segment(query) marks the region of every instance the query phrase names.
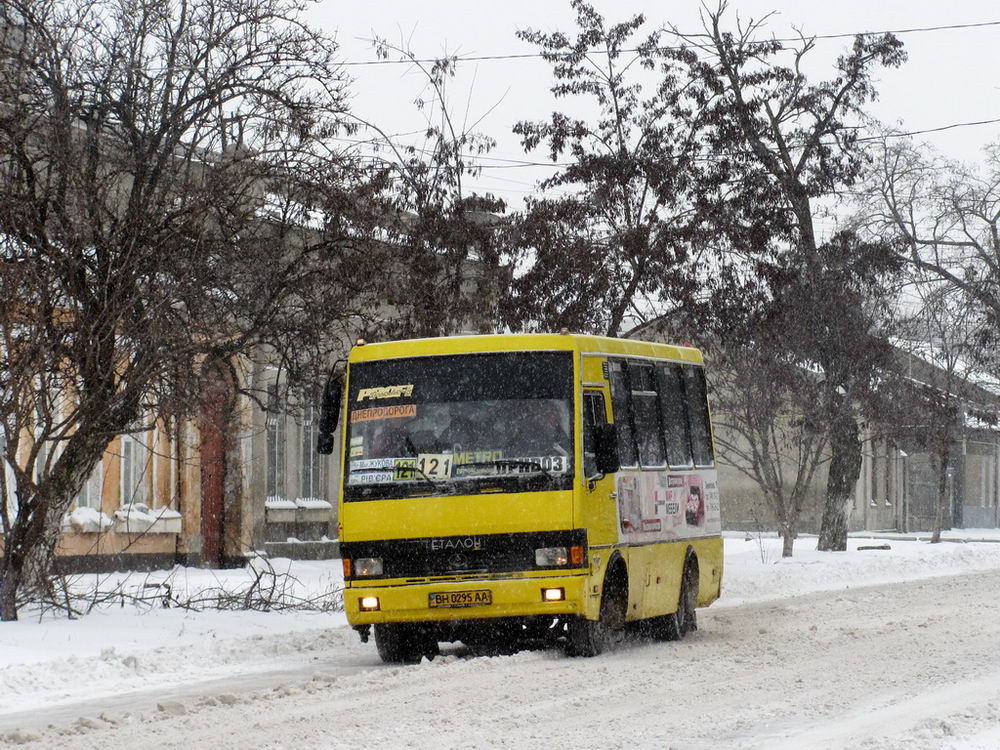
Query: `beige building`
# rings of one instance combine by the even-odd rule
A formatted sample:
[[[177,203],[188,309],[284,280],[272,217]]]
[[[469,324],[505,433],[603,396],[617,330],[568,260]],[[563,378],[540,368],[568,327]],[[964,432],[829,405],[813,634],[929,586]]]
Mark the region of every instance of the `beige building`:
[[[862,442],[862,466],[850,508],[849,529],[854,530],[915,532],[932,530],[936,512],[937,486],[927,450],[914,435],[908,437],[905,425],[862,424],[859,431]],[[952,447],[947,473],[948,511],[944,528],[1000,528],[1000,385],[983,376],[965,378],[955,388],[962,411],[962,436]],[[738,468],[721,448],[717,455],[724,529],[776,531],[777,525],[759,486]],[[809,533],[819,531],[827,478],[827,459],[821,461],[807,489],[797,531]],[[898,367],[916,382],[931,383],[941,382],[941,369],[911,350],[897,348]],[[636,338],[664,339],[656,322],[628,334]],[[711,390],[712,372],[710,360],[706,370]]]
[[[247,397],[231,399],[225,389],[205,396],[197,418],[163,423],[113,439],[63,519],[57,558],[61,570],[103,570],[169,567],[175,564],[221,566],[242,564],[248,554],[281,542],[279,553],[300,556],[331,555],[335,550],[330,539],[336,535],[335,518],[336,457],[316,453],[316,421],[318,405],[281,405],[276,372],[260,366],[249,372],[259,387],[275,396],[267,412]],[[4,463],[11,513],[16,509],[12,468]],[[25,453],[31,448],[28,440],[20,449]]]
[[[224,373],[209,377],[195,418],[157,423],[150,429],[115,438],[64,517],[57,559],[62,570],[103,570],[169,567],[175,564],[214,566],[241,565],[253,551],[298,558],[325,558],[337,555],[336,505],[340,466],[338,454],[322,455],[316,451],[320,401],[288,388],[280,370],[267,364],[266,353],[255,362],[239,359],[231,370],[243,381],[239,390],[226,380],[234,376]],[[476,284],[482,269],[471,269],[469,288]],[[261,401],[238,395],[237,391],[254,392]],[[461,327],[482,329],[482,324],[466,322]]]

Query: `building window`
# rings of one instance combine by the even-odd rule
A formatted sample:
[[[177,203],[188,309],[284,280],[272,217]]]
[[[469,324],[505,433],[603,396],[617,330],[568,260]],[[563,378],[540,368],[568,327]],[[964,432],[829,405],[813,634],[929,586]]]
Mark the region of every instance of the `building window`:
[[[301,447],[302,479],[300,496],[306,498],[323,498],[324,493],[321,481],[321,470],[320,455],[316,449],[318,434],[318,415],[316,409],[310,405],[305,408],[301,429],[302,441]]]
[[[875,506],[877,503],[877,498],[878,494],[876,464],[877,458],[877,447],[875,439],[871,439],[868,452],[862,454],[867,461],[863,466],[866,473],[868,493],[867,501],[870,506]]]
[[[993,498],[992,477],[994,470],[992,456],[987,455],[983,455],[981,461],[981,480],[983,491],[981,502],[982,507],[987,508],[992,507],[993,503]]]
[[[35,401],[35,419],[36,417],[34,436],[38,449],[36,454],[34,466],[34,479],[36,483],[41,482],[45,474],[47,461],[50,453],[51,446],[45,438],[46,431],[49,427],[49,421],[46,417],[46,412],[40,399]]]
[[[121,439],[121,469],[120,504],[139,503],[146,503],[146,489],[145,485],[148,450],[142,441],[133,435],[123,435]]]
[[[6,448],[7,450],[6,437],[4,434],[0,434],[0,460],[3,464],[0,468],[0,503],[6,503],[6,508],[7,518],[11,521],[13,521],[18,509],[17,497],[14,474],[12,469],[6,458]],[[0,527],[0,533],[5,531]]]
[[[882,464],[883,472],[883,485],[884,491],[883,502],[885,506],[892,506],[892,483],[893,479],[892,472],[892,460],[889,443],[886,440],[883,444],[883,460]]]
[[[88,478],[84,483],[76,497],[76,507],[85,507],[100,510],[102,505],[103,469],[103,462],[99,461]]]
[[[272,384],[268,389],[268,395],[266,417],[266,461],[267,465],[266,486],[266,497],[285,497],[285,417],[281,410],[277,384]]]

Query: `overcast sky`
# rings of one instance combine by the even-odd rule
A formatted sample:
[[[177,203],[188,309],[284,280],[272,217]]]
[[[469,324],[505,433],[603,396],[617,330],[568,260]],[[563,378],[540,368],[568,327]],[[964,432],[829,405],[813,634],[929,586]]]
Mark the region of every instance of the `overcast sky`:
[[[374,33],[394,41],[404,40],[418,56],[483,56],[537,51],[514,36],[517,29],[575,31],[569,0],[507,0],[503,3],[468,0],[325,0],[309,13],[312,22],[338,37],[344,62],[367,62],[375,59],[369,40]],[[901,69],[880,72],[880,98],[870,110],[885,121],[900,121],[907,130],[920,130],[960,123],[1000,118],[1000,25],[984,27],[900,34],[910,59]],[[820,35],[944,26],[1000,21],[1000,4],[993,0],[825,0],[732,0],[729,17],[757,18],[775,10],[767,26],[778,38],[794,34],[793,27],[809,35]],[[545,119],[555,106],[548,89],[552,82],[548,63],[534,59],[463,62],[451,89],[452,109],[474,121],[483,116],[478,128],[499,140],[493,156],[526,159],[510,127],[520,119]],[[355,112],[399,134],[421,128],[422,121],[412,102],[424,85],[420,75],[399,65],[351,65]],[[641,2],[637,0],[596,0],[594,4],[610,23],[637,12],[645,13],[649,30],[670,22],[683,31],[700,29],[699,2]],[[922,135],[947,156],[976,161],[983,145],[1000,138],[1000,123]],[[516,204],[549,169],[508,166],[487,170],[479,185]],[[851,39],[821,40],[812,55],[812,71],[828,78],[834,58],[848,47]],[[529,159],[543,161],[544,154],[536,151]]]

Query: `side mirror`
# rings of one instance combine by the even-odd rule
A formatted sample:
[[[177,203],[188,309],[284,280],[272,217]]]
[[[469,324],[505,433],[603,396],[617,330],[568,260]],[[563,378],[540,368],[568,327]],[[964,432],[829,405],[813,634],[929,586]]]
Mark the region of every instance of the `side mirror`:
[[[321,409],[318,427],[317,452],[324,455],[332,454],[334,449],[334,436],[338,423],[340,412],[343,383],[342,378],[335,373],[331,373],[325,385],[321,402]]]
[[[618,443],[616,430],[614,424],[605,424],[594,427],[595,451],[595,468],[602,474],[610,474],[618,471],[620,467],[620,461],[618,453]]]

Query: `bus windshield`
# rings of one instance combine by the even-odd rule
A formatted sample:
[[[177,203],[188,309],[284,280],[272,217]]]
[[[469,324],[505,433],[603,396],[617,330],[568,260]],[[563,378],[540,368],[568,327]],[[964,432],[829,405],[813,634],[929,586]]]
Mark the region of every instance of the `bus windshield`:
[[[570,352],[508,352],[497,353],[415,357],[356,363],[350,367],[346,440],[345,501],[478,492],[493,488],[509,492],[569,488],[573,476],[572,357]]]

